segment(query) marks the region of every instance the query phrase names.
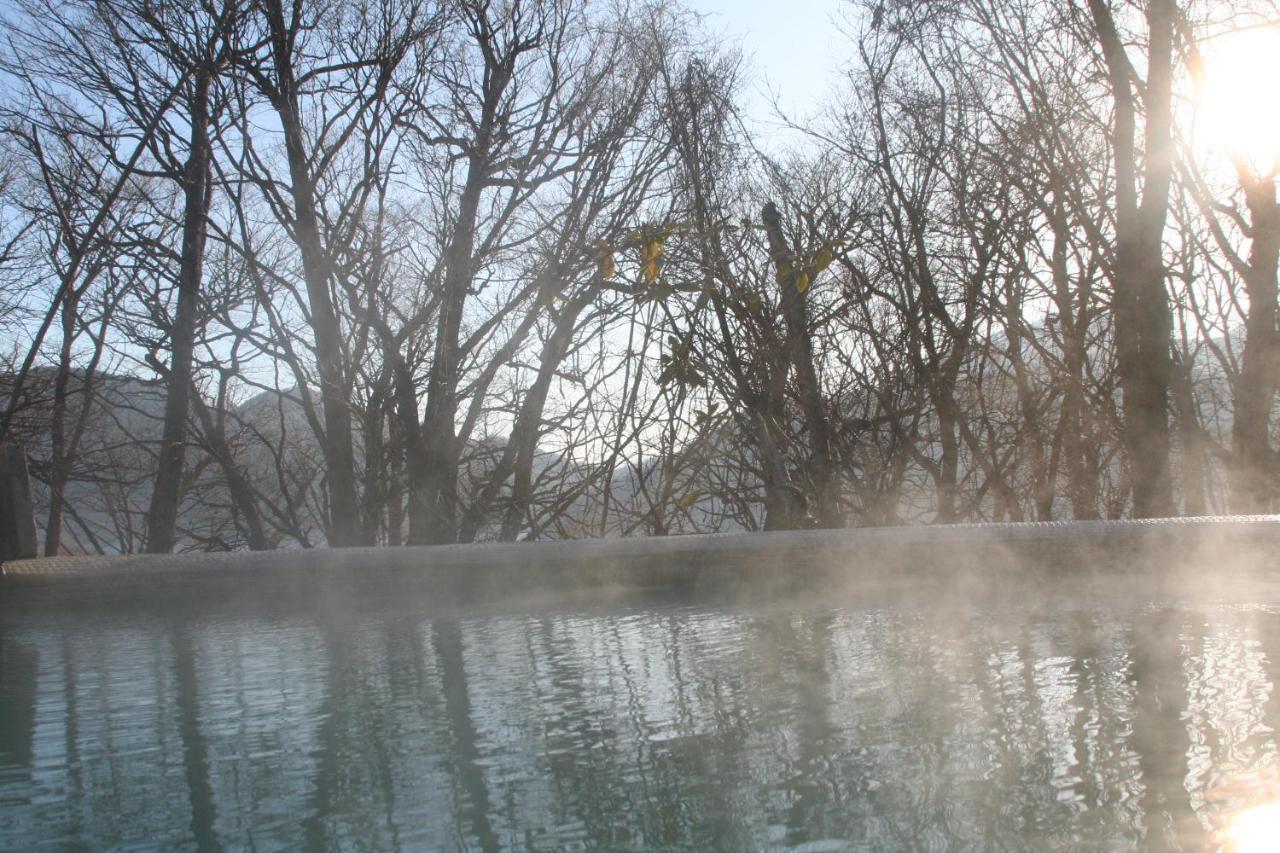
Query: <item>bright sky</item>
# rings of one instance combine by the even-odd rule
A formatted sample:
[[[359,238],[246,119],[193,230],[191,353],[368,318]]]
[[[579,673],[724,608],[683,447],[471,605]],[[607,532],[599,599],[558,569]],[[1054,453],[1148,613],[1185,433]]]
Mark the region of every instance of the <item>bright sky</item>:
[[[848,39],[839,31],[852,9],[848,0],[686,0],[693,10],[704,15],[709,30],[741,45],[749,67],[746,108],[749,116],[765,136],[776,130],[772,104],[776,97],[779,106],[795,120],[820,109],[823,98],[832,88],[850,51]]]

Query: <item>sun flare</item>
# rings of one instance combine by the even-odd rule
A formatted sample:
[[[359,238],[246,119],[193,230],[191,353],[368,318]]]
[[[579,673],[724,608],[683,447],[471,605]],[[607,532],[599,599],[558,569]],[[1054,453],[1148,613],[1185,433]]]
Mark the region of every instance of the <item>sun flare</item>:
[[[1204,72],[1197,96],[1198,123],[1204,142],[1212,148],[1241,158],[1256,172],[1267,172],[1280,164],[1280,88],[1275,85],[1280,76],[1280,28],[1259,28],[1226,34],[1207,42],[1203,47]]]
[[[1226,833],[1227,844],[1224,849],[1233,853],[1260,853],[1277,850],[1277,843],[1280,839],[1280,803],[1271,803],[1246,810],[1235,816]]]

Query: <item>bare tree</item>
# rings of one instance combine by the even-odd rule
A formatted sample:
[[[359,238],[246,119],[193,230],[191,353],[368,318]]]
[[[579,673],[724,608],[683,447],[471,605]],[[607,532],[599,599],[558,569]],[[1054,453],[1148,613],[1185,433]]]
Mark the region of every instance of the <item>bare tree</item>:
[[[1139,90],[1132,61],[1108,0],[1089,0],[1089,8],[1111,89],[1113,105],[1112,134],[1116,188],[1116,232],[1111,271],[1114,288],[1117,357],[1125,414],[1125,442],[1128,453],[1134,516],[1143,517],[1174,515],[1173,487],[1170,473],[1168,400],[1171,372],[1170,348],[1171,320],[1162,247],[1174,164],[1172,129],[1173,40],[1176,9],[1173,0],[1150,0],[1145,11],[1148,38],[1146,56],[1147,77]],[[1143,117],[1141,158],[1138,152],[1138,116]]]

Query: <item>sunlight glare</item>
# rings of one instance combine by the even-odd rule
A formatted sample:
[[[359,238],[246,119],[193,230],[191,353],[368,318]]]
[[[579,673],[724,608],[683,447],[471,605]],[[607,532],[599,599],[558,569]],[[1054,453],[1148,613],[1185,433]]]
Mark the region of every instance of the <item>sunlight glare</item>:
[[[1198,95],[1199,126],[1211,148],[1240,157],[1255,173],[1262,174],[1275,169],[1280,162],[1280,88],[1275,85],[1280,76],[1280,28],[1260,28],[1223,35],[1203,45],[1204,79]]]
[[[1229,842],[1225,849],[1234,853],[1259,853],[1276,850],[1280,835],[1280,802],[1273,802],[1268,804],[1248,809],[1235,816],[1227,829],[1226,836]]]

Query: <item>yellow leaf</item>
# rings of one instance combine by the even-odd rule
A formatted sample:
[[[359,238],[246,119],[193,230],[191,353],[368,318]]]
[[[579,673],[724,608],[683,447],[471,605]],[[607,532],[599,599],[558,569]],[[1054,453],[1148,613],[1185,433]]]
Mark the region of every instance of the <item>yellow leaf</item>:
[[[810,283],[810,279],[807,272],[800,272],[795,279],[795,286],[797,293],[804,294],[807,290]]]
[[[644,282],[651,285],[657,280],[660,270],[660,259],[662,251],[662,244],[660,239],[654,238],[643,246],[641,258],[641,275]]]
[[[598,260],[599,272],[602,278],[609,279],[613,277],[616,271],[615,261],[612,252],[606,252],[600,256]]]
[[[693,489],[683,496],[678,503],[679,509],[689,509],[698,501],[701,496],[701,491],[697,489]]]
[[[833,256],[831,250],[824,246],[818,253],[816,258],[815,267],[819,273],[829,267],[833,260]]]
[[[641,272],[642,279],[645,284],[651,285],[657,280],[659,273],[659,264],[657,258],[652,258],[644,261]]]
[[[656,260],[660,256],[662,249],[662,245],[661,240],[656,238],[645,244],[642,254],[642,261]]]

